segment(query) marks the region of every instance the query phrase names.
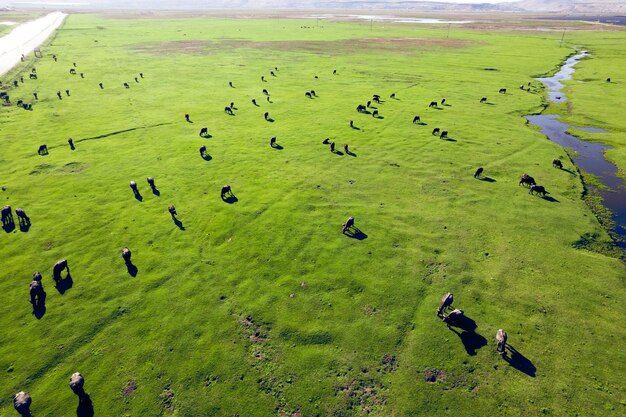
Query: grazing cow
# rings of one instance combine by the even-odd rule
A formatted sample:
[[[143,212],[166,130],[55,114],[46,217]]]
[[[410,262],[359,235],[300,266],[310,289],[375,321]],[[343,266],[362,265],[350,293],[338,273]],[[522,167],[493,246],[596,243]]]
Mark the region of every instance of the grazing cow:
[[[229,86],[232,88],[234,88],[232,81],[229,81]]]
[[[270,96],[267,96],[266,99],[268,103],[272,103],[271,102]]]
[[[464,312],[462,310],[456,309],[446,315],[443,316],[442,321],[448,325],[448,327],[449,327],[458,323],[462,320],[464,316]]]
[[[442,131],[440,135],[440,137],[441,139],[449,137],[448,136],[448,131]]]
[[[99,86],[102,90],[103,88],[103,83],[101,82],[100,81]]]
[[[44,155],[48,154],[48,152],[47,145],[43,144],[38,148],[38,154],[40,155]]]
[[[138,83],[139,83],[139,81],[137,77],[134,77],[135,82]]]
[[[520,179],[520,181],[518,185],[532,186],[536,185],[535,179],[527,174],[523,174]]]
[[[168,211],[171,215],[172,216],[176,216],[177,214],[177,212],[175,206],[172,204],[171,203],[168,207]]]
[[[435,101],[431,101],[429,105],[429,108],[433,107],[437,108],[438,107],[438,103]]]
[[[380,103],[380,99],[379,96],[374,96],[372,100],[373,101],[377,103]]]
[[[23,83],[24,83],[24,79],[22,75],[20,78],[20,82]]]
[[[532,185],[530,188],[530,189],[529,193],[533,194],[535,193],[540,194],[545,197],[546,193],[547,195],[548,193],[543,186],[537,185]]]
[[[36,281],[40,281],[42,280],[42,276],[40,272],[37,271],[33,273],[33,280]]]
[[[253,97],[252,102],[252,104],[256,106],[258,106],[258,104],[257,104],[255,99]]]
[[[30,104],[24,103],[23,105],[23,109],[26,110],[32,110],[32,104]]]
[[[611,78],[610,77],[606,79],[606,82],[610,83],[611,82]]]
[[[144,78],[143,73],[140,72],[140,74],[139,72],[140,78]]]
[[[366,106],[368,109],[371,105],[371,101],[367,101]]]
[[[524,90],[524,86],[522,83],[519,87],[520,90]]]
[[[306,93],[305,91],[305,97],[306,97],[311,99],[312,97],[311,93],[307,91]]]
[[[54,53],[53,56],[52,56],[55,62],[57,62],[57,57]]]
[[[444,97],[441,101],[441,104],[444,105],[446,101],[446,100]]]
[[[155,182],[153,177],[147,177],[147,182],[152,189],[156,188],[155,187]]]
[[[275,67],[275,71],[279,71],[277,67]]]
[[[68,143],[71,149],[73,150],[75,148],[74,145],[73,140],[74,139],[70,138],[68,139]]]
[[[434,128],[432,132],[432,135],[438,135],[440,132],[440,128]]]
[[[38,74],[32,73],[30,75],[29,73],[29,77],[30,79],[34,79],[36,80],[38,78],[37,75]]]
[[[313,77],[316,79],[320,78],[316,75]]]
[[[235,195],[232,193],[231,186],[229,185],[224,185],[221,189],[221,199],[224,200],[229,193],[231,197]]]
[[[480,178],[483,172],[483,167],[479,167],[476,171],[474,175],[474,178]]]
[[[390,96],[390,98],[394,99],[395,97],[395,93],[392,93]]]
[[[329,144],[330,142],[330,138],[328,137],[324,139],[322,143],[325,144]]]
[[[499,93],[504,94],[508,91],[507,90],[506,88],[500,88]]]
[[[361,104],[359,104],[356,109],[356,110],[358,110],[356,111],[361,113],[366,111],[366,106],[365,106]]]
[[[38,308],[43,302],[43,294],[44,292],[43,285],[40,280],[34,280],[29,284],[30,301],[34,309]]]
[[[558,159],[554,159],[552,162],[553,167],[561,169],[563,169],[563,165],[561,161]]]
[[[380,95],[376,94],[373,94],[373,98],[375,98],[380,99]]]
[[[311,95],[315,97],[317,97],[316,94],[315,90],[310,90]]]
[[[68,261],[64,259],[59,261],[53,266],[53,278],[57,284],[60,282],[61,278],[61,272],[66,269],[69,274],[69,270]]]
[[[421,121],[421,120],[420,116],[414,116],[413,121],[414,125],[416,123],[420,123]]]
[[[480,103],[483,103],[487,102],[487,97],[484,97],[480,99]]]
[[[62,96],[60,91],[56,91],[58,92],[56,93],[59,100],[62,100]]]
[[[78,372],[74,372],[70,378],[69,385],[72,391],[82,400],[86,395],[84,388],[84,377]]]
[[[16,208],[16,210],[15,211],[18,218],[18,222],[21,224],[22,224],[26,225],[30,223],[30,219],[29,218],[26,214],[24,210],[21,208]]]
[[[84,78],[84,73],[81,72],[80,75],[81,78]]]
[[[376,118],[376,116],[377,118],[379,114],[378,110],[374,110],[372,114],[372,117]]]
[[[267,89],[263,89],[262,92],[264,95],[269,96],[269,93]]]
[[[69,71],[70,74],[74,75],[76,74],[76,70],[73,68],[72,67]]]
[[[264,119],[267,120],[269,119],[269,112],[265,112],[264,115]]]
[[[202,145],[204,146],[201,146],[199,150],[200,154],[200,155],[204,157],[204,156],[206,152],[206,148],[207,150],[206,146]]]
[[[36,101],[37,99],[38,101],[38,93],[36,92],[34,92],[33,95]]]
[[[350,120],[349,124],[351,128],[355,128],[353,121],[354,120]]]
[[[208,128],[206,127],[202,127],[199,134],[202,138],[203,137],[208,135]]]
[[[184,117],[187,122],[190,122],[190,118],[189,114],[185,114]]]
[[[22,101],[21,99],[17,101],[16,104],[17,107],[22,107],[23,103],[23,99]]]
[[[29,394],[23,391],[16,393],[13,400],[14,407],[17,412],[22,416],[27,417],[31,415],[30,410],[30,405],[32,404],[32,400]]]
[[[440,305],[437,310],[437,315],[441,317],[447,308],[451,306],[454,300],[453,295],[452,293],[446,293],[442,298],[440,304]]]
[[[262,82],[266,82],[265,77],[263,76],[261,76],[261,80]]]
[[[138,187],[135,181],[130,181],[130,187],[135,195],[137,195],[139,194]]]
[[[129,85],[126,81],[125,83],[124,81],[123,86],[128,89],[129,87]]]
[[[335,70],[337,69],[333,70],[333,75],[336,75],[337,74],[337,70]]]
[[[271,76],[272,76],[276,77],[275,73],[272,71],[270,71]]]
[[[232,112],[232,108],[227,106],[227,107],[224,108],[224,112],[230,115],[234,115],[233,110]]]
[[[333,154],[335,151],[335,142],[330,142],[330,150]]]
[[[1,220],[3,225],[6,225],[13,224],[14,220],[13,219],[12,210],[10,205],[7,205],[1,209]]]
[[[354,217],[350,216],[342,226],[342,233],[344,234],[350,229],[354,227]]]
[[[76,67],[77,67],[77,65],[74,61],[73,63],[73,66]]]
[[[507,332],[502,329],[498,329],[496,335],[497,351],[501,354],[499,355],[504,356],[506,355],[506,350],[505,352],[506,346],[507,338]]]
[[[273,147],[275,146],[276,142],[276,137],[274,136],[273,135],[270,139],[270,146]]]
[[[348,144],[344,144],[343,147],[343,148],[345,152],[345,153],[349,155],[350,153]]]
[[[121,255],[124,260],[126,263],[130,263],[131,259],[131,252],[129,248],[125,247],[124,247],[121,252]]]

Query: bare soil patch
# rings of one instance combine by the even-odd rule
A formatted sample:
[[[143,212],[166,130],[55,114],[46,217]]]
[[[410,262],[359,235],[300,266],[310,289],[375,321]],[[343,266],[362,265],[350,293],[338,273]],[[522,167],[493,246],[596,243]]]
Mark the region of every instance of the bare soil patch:
[[[128,397],[133,394],[136,390],[137,389],[137,385],[135,381],[133,380],[129,380],[126,386],[126,387],[123,388],[121,393],[124,397]]]
[[[447,378],[447,373],[443,370],[433,369],[431,370],[427,370],[423,372],[424,377],[426,382],[432,383],[440,381],[445,381]]]

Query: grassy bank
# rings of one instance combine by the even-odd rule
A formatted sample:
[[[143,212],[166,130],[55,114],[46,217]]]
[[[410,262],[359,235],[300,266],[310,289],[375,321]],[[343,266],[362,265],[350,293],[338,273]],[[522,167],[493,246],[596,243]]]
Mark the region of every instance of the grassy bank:
[[[536,82],[529,93],[517,88],[552,69],[571,51],[558,47],[559,32],[452,32],[436,27],[386,26],[285,19],[117,19],[72,14],[36,66],[38,77],[9,92],[13,100],[40,95],[31,113],[15,107],[0,109],[0,162],[4,203],[24,208],[33,222],[29,230],[0,233],[0,259],[4,260],[0,283],[0,414],[11,414],[11,394],[26,389],[33,397],[33,413],[38,416],[72,415],[78,401],[66,385],[71,372],[83,373],[96,415],[267,416],[342,416],[489,415],[601,416],[623,412],[624,336],[621,309],[626,268],[618,260],[578,248],[583,237],[606,243],[609,238],[581,198],[582,186],[577,176],[551,167],[551,160],[566,153],[526,124],[522,116],[540,109],[543,91]],[[434,314],[440,298],[448,290],[478,327],[470,333],[450,331]],[[47,297],[45,316],[36,319],[28,302],[28,284],[33,271],[42,270]],[[63,257],[69,260],[73,285],[62,294],[53,287],[50,267]],[[505,328],[516,353],[509,364],[494,351],[496,329]],[[532,196],[517,181],[527,171],[551,192],[548,199]],[[379,119],[354,109],[380,93]],[[351,214],[362,232],[358,239],[342,235],[340,226]],[[131,248],[137,276],[130,275],[119,254],[123,246]],[[322,139],[349,145],[353,156],[329,152]],[[225,204],[218,195],[223,184],[230,184],[238,201]],[[135,200],[128,184],[137,180],[143,201]],[[430,135],[435,126],[449,132],[450,141]],[[181,224],[176,225],[166,210],[175,203]],[[152,193],[144,179],[154,176],[158,192]],[[428,109],[430,101],[444,98],[447,105]],[[489,181],[472,178],[479,165]],[[49,156],[36,155],[40,144],[48,145]],[[212,138],[199,138],[199,129],[206,126]],[[85,78],[68,73],[74,62]],[[276,136],[281,149],[270,148],[269,137]],[[204,144],[210,157],[201,158],[198,149]],[[234,101],[234,117],[223,112]],[[77,149],[71,151],[66,142],[71,136]],[[419,114],[425,126],[410,123]],[[271,104],[260,90],[269,90]],[[313,88],[317,98],[304,97]]]

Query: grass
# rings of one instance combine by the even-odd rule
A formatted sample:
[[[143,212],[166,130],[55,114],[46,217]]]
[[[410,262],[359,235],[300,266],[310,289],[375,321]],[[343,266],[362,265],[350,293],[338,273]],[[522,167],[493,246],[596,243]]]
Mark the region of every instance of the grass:
[[[24,208],[33,221],[30,231],[1,234],[0,329],[0,414],[11,414],[11,394],[26,389],[33,397],[33,413],[40,417],[73,414],[77,400],[66,386],[70,374],[82,372],[96,415],[265,416],[341,416],[490,415],[615,415],[623,412],[625,363],[621,303],[624,298],[624,263],[580,247],[609,242],[608,236],[581,198],[582,184],[576,176],[552,168],[551,161],[565,152],[526,124],[522,116],[539,110],[543,91],[537,83],[532,93],[518,91],[517,86],[553,69],[571,50],[557,47],[560,33],[453,31],[407,26],[328,23],[313,29],[309,20],[204,18],[119,20],[93,15],[71,15],[36,65],[39,77],[10,92],[12,99],[40,97],[31,113],[11,106],[0,111],[0,162],[4,203]],[[458,336],[434,315],[440,296],[453,291],[457,306],[477,323],[476,334]],[[39,321],[32,315],[27,290],[32,271],[43,271],[48,310]],[[61,295],[50,280],[52,264],[63,257],[69,260],[74,286]],[[510,366],[496,354],[494,336],[498,328],[505,328],[518,355]],[[527,171],[550,190],[553,201],[532,196],[517,182]],[[355,108],[374,94],[381,94],[380,119],[356,113]],[[366,237],[360,241],[341,234],[340,225],[351,214]],[[349,146],[356,156],[331,154],[321,142],[326,137]],[[130,277],[119,255],[123,246],[131,248],[138,274]],[[229,183],[238,199],[233,205],[220,200],[219,189]],[[449,130],[450,142],[430,135],[435,126]],[[166,209],[173,202],[183,227],[175,226]],[[143,201],[134,200],[128,181],[137,180]],[[450,106],[428,110],[428,102],[444,97]],[[472,179],[478,165],[493,182]],[[153,194],[144,180],[153,175],[160,195]],[[205,144],[212,159],[204,161],[197,152]],[[283,150],[269,148],[269,137],[276,136]],[[67,73],[75,61],[85,78]],[[35,154],[41,143],[48,144],[49,156]],[[198,131],[206,125],[212,138],[199,138]],[[57,100],[56,91],[67,89],[72,96]],[[234,100],[235,117],[222,112]],[[304,92],[313,89],[319,98],[305,99]],[[410,123],[418,113],[427,126]],[[270,91],[272,103],[266,102],[262,88]],[[602,34],[619,39],[623,32]],[[484,95],[492,105],[478,104]],[[262,119],[266,110],[275,122]],[[74,152],[65,142],[74,138]]]

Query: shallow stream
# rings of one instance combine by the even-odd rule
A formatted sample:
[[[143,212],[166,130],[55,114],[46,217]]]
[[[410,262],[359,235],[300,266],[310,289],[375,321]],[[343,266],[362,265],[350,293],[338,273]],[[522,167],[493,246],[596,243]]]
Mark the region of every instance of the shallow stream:
[[[575,127],[560,121],[560,116],[552,114],[548,115],[539,115],[525,116],[530,124],[540,127],[542,132],[552,141],[577,153],[571,159],[583,171],[595,175],[606,188],[596,188],[602,199],[602,204],[612,212],[612,218],[615,223],[615,227],[613,231],[619,239],[616,243],[619,247],[626,248],[626,185],[624,180],[617,176],[618,168],[606,159],[604,153],[610,146],[595,142],[587,142],[567,133],[568,129],[574,129],[591,132],[601,133],[606,131],[598,128],[588,127]],[[548,89],[548,99],[555,103],[564,103],[567,99],[565,95],[561,90],[564,86],[561,81],[571,79],[575,70],[574,66],[583,58],[589,55],[585,50],[566,60],[563,66],[553,77],[536,79],[545,84]],[[596,186],[585,184],[589,189]]]

